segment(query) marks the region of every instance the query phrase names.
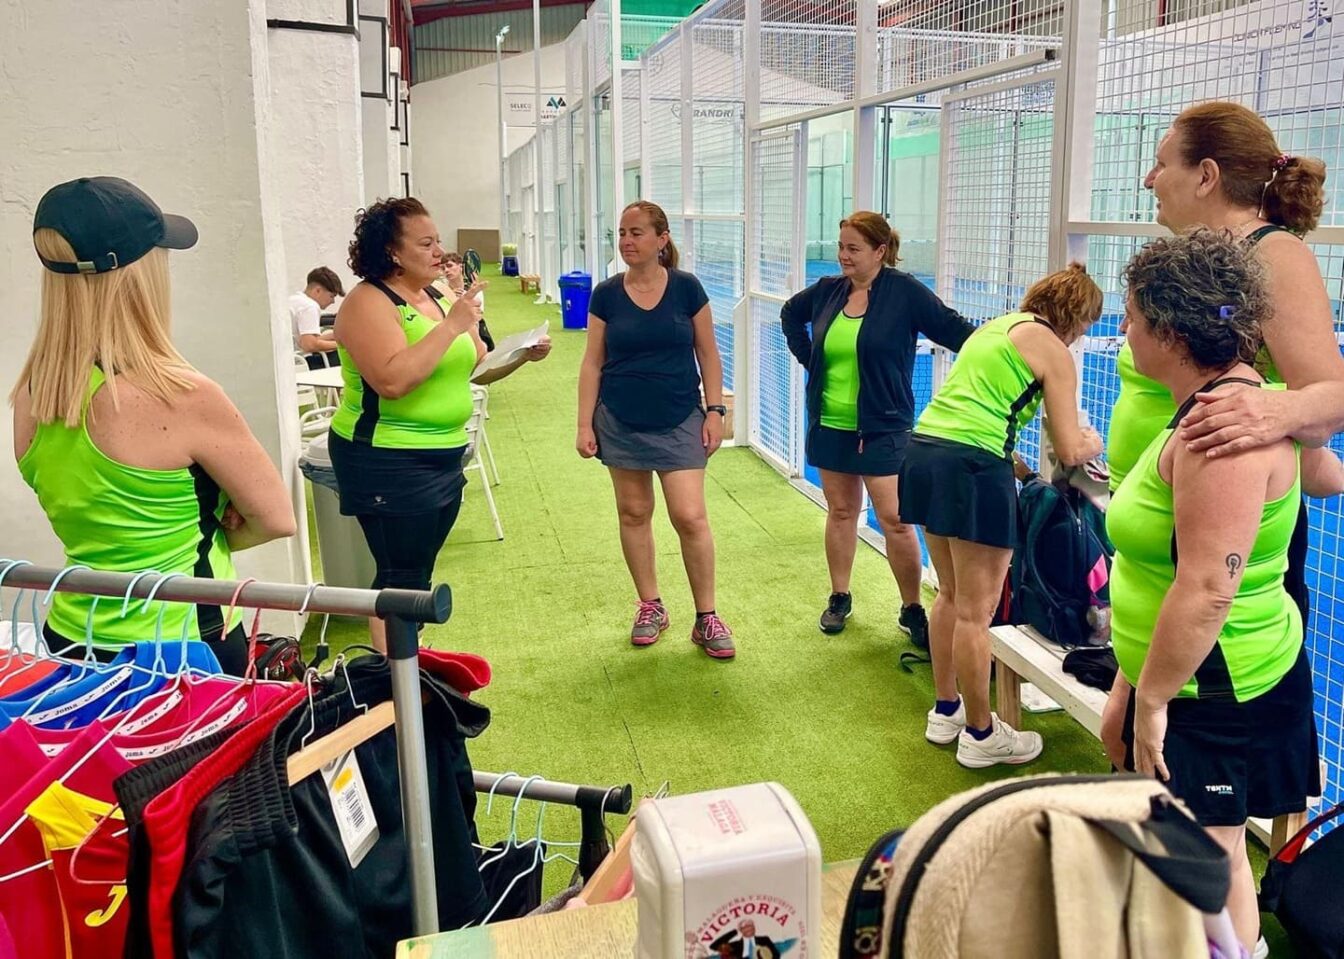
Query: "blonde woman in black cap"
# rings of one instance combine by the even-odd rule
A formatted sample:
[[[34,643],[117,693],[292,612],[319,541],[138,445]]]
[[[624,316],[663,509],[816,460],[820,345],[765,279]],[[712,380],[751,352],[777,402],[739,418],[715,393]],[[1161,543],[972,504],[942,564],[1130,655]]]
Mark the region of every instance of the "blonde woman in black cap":
[[[13,392],[15,456],[66,551],[66,563],[113,571],[152,571],[233,579],[231,553],[294,533],[295,521],[288,491],[271,461],[223,390],[191,366],[171,343],[168,249],[189,249],[198,240],[195,226],[185,218],[163,214],[153,200],[127,180],[96,176],[54,186],[40,201],[34,220],[34,246],[44,269],[38,333]],[[226,671],[240,675],[246,666],[246,639],[237,619],[226,627],[219,607],[168,604],[161,635],[206,640]],[[93,642],[100,658],[109,658],[122,646],[154,636],[157,610],[122,613],[119,604],[103,603],[92,609]],[[52,600],[45,636],[53,649],[71,647],[81,656],[91,598],[60,592]]]

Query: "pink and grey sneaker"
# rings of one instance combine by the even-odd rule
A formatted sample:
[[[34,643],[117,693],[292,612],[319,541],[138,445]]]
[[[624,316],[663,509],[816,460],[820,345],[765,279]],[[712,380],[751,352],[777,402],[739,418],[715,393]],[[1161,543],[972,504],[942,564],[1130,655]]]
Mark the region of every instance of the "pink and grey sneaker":
[[[670,626],[670,618],[668,612],[660,601],[641,601],[637,605],[637,612],[631,632],[631,644],[637,647],[647,647],[657,642],[662,632]]]
[[[715,613],[697,617],[690,639],[693,643],[702,647],[710,657],[718,659],[731,659],[736,655],[731,631]]]

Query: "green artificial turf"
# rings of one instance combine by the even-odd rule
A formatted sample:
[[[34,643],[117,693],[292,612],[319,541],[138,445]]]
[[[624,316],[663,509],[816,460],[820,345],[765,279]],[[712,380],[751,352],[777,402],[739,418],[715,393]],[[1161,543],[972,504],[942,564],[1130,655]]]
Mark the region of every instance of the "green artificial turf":
[[[494,667],[494,682],[477,696],[494,712],[490,728],[469,747],[475,768],[598,785],[631,783],[638,797],[667,785],[674,794],[763,780],[782,782],[801,803],[819,835],[826,862],[857,858],[886,830],[908,824],[943,798],[993,779],[1046,771],[1104,772],[1109,768],[1098,741],[1062,712],[1023,719],[1045,737],[1045,754],[1030,766],[972,772],[955,763],[954,746],[934,747],[923,740],[924,715],[934,699],[927,665],[908,675],[897,668],[898,654],[911,648],[896,623],[900,599],[883,556],[860,545],[853,578],[854,616],[838,638],[821,635],[816,623],[829,591],[822,541],[824,514],[747,448],[723,449],[707,471],[707,501],[718,552],[718,611],[734,631],[739,655],[733,662],[714,662],[688,641],[694,611],[674,533],[660,509],[655,525],[661,591],[673,624],[654,647],[635,650],[627,641],[636,599],[620,553],[613,493],[604,468],[574,452],[576,381],[585,335],[560,329],[560,311],[519,293],[516,281],[493,277],[487,296],[489,325],[496,338],[550,320],[555,349],[545,362],[530,364],[492,387],[488,433],[503,481],[493,489],[507,538],[497,542],[476,474],[472,474],[459,520],[438,560],[435,580],[452,586],[455,608],[448,624],[425,628],[426,644],[485,655]],[[558,840],[578,838],[577,816],[555,806],[546,812],[545,835]],[[362,625],[334,622],[328,635],[334,646],[366,639]],[[508,829],[507,802],[481,825],[488,842]],[[534,829],[536,804],[523,805],[522,829]]]

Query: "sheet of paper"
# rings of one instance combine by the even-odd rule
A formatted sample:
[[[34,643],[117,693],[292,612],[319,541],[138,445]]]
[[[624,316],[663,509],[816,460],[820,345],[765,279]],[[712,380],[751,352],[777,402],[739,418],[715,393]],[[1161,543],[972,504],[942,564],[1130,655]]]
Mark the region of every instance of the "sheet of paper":
[[[490,352],[481,360],[473,371],[472,378],[490,370],[500,368],[516,360],[526,351],[537,344],[548,333],[549,323],[548,321],[533,329],[505,337],[498,341],[494,350]]]

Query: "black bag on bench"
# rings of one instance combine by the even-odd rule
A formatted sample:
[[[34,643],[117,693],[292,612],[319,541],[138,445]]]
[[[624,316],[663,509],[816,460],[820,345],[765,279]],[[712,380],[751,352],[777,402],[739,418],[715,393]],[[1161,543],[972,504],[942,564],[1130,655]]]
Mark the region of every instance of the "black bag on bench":
[[[1103,645],[1109,638],[1109,599],[1107,587],[1111,552],[1104,536],[1104,517],[1077,489],[1049,483],[1034,473],[1023,482],[1019,495],[1018,541],[1011,564],[1011,598],[1014,622],[1029,624],[1046,637],[1065,647]],[[1103,609],[1104,629],[1097,629],[1089,617],[1095,619]]]

